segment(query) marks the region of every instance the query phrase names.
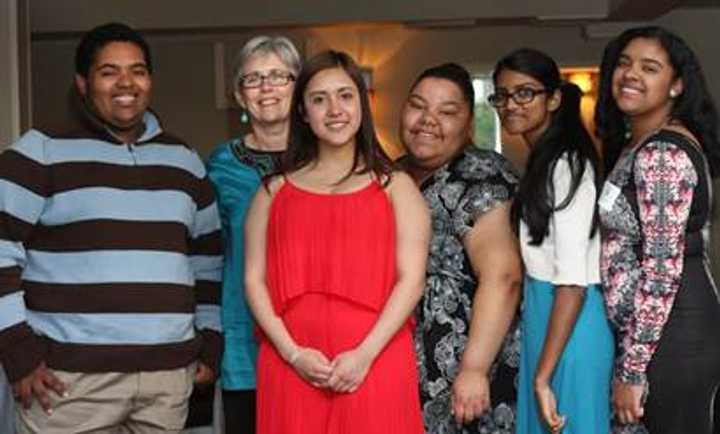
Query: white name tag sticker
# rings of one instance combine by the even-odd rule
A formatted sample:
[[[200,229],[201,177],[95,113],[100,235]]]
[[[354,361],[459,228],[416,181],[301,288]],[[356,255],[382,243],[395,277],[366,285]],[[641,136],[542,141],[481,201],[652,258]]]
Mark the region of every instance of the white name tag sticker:
[[[621,192],[621,189],[615,185],[609,182],[605,182],[600,197],[598,201],[598,205],[602,210],[610,211]]]

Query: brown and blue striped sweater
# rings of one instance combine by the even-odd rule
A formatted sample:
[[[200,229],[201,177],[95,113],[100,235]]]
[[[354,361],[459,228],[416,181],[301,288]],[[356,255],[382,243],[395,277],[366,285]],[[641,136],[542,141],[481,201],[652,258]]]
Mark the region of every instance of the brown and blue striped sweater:
[[[177,139],[163,132],[155,115],[145,113],[145,134],[134,144],[122,144],[102,129],[87,128],[63,135],[31,130],[0,156],[0,359],[11,381],[24,377],[44,360],[50,368],[80,372],[130,372],[178,368],[200,359],[217,372],[222,348],[219,303],[219,287],[222,264],[219,218],[213,192],[198,154]]]

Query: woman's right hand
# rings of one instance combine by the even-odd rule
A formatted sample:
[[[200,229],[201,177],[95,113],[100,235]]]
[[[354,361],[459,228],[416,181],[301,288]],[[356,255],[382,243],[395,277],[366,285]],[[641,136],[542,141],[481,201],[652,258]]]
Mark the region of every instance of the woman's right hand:
[[[290,358],[289,362],[299,375],[314,386],[320,388],[326,388],[328,380],[332,372],[332,367],[330,362],[323,353],[315,349],[306,347],[297,348],[296,352]]]

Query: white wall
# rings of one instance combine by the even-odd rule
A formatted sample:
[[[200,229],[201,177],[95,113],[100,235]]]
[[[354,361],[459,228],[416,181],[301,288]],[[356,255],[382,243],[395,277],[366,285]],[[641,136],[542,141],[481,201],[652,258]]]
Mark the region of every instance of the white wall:
[[[272,29],[273,33],[281,32],[290,36],[304,53],[311,54],[325,48],[342,49],[353,55],[359,63],[373,68],[375,90],[373,100],[376,124],[381,137],[392,153],[397,154],[397,114],[413,79],[423,68],[447,61],[456,61],[466,65],[476,72],[489,71],[500,56],[519,46],[531,46],[545,50],[565,66],[597,64],[607,39],[585,39],[579,26],[517,25],[445,29],[414,28],[395,24],[364,25],[363,24],[304,28]],[[169,129],[179,134],[205,154],[232,134],[237,123],[231,120],[237,113],[218,109],[215,102],[215,74],[213,48],[215,43],[222,42],[226,48],[226,63],[230,63],[234,53],[248,37],[264,30],[205,35],[176,34],[149,37],[156,65],[154,106]],[[72,62],[75,39],[46,39],[33,42],[33,61],[34,117],[38,124],[57,124],[64,122],[66,97],[72,76]],[[717,54],[716,42],[720,37],[716,24],[720,19],[720,8],[709,9],[679,10],[661,18],[658,22],[676,31],[688,40],[703,63],[708,81],[716,100],[720,102],[720,58]],[[510,146],[505,152],[516,164],[522,164],[525,150]]]
[[[310,54],[328,47],[347,51],[361,64],[372,67],[374,71],[374,86],[373,107],[380,136],[394,154],[400,153],[397,143],[397,116],[410,84],[422,69],[446,61],[460,62],[479,72],[488,72],[498,57],[519,46],[534,46],[547,51],[565,65],[592,65],[599,56],[605,41],[585,40],[578,26],[551,27],[521,26],[486,27],[467,29],[414,29],[399,25],[355,25],[318,27],[305,29],[288,29],[285,33],[298,43],[300,50]],[[236,114],[216,108],[214,91],[215,79],[213,47],[216,42],[223,42],[230,59],[252,32],[218,35],[150,36],[149,40],[153,51],[155,66],[155,96],[153,105],[169,129],[179,134],[206,154],[218,143],[228,138],[231,133],[231,124],[227,118]],[[72,76],[75,39],[61,40],[42,40],[33,42],[34,84],[34,118],[41,125],[62,123],[66,117],[65,101]],[[520,162],[522,150],[507,149],[512,158]]]
[[[698,57],[704,70],[704,74],[716,103],[720,106],[720,2],[716,8],[694,9],[683,9],[675,11],[657,20],[658,24],[665,26],[683,37],[693,49]]]

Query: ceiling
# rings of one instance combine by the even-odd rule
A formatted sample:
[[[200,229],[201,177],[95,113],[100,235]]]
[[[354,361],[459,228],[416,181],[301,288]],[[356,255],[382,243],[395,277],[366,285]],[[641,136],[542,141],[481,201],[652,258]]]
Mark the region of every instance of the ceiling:
[[[680,2],[682,7],[693,8],[711,8],[716,7],[714,8],[720,7],[720,0],[687,0]]]
[[[112,20],[123,21],[145,31],[219,31],[278,26],[307,26],[337,23],[374,23],[391,22],[420,27],[469,27],[491,24],[495,25],[525,23],[542,25],[595,24],[611,21],[650,21],[677,7],[720,7],[720,0],[452,0],[217,0],[201,3],[196,0],[116,0],[99,2],[95,0],[26,0],[29,4],[30,26],[34,35],[82,32],[98,24]]]

